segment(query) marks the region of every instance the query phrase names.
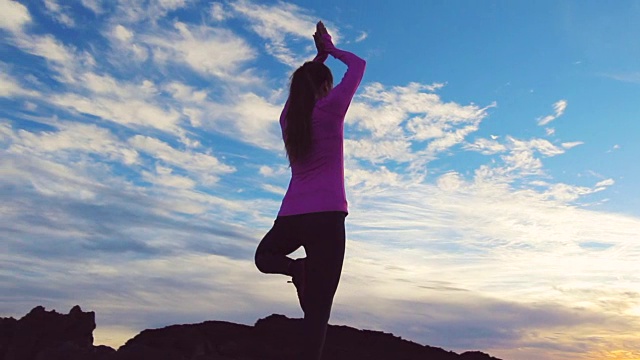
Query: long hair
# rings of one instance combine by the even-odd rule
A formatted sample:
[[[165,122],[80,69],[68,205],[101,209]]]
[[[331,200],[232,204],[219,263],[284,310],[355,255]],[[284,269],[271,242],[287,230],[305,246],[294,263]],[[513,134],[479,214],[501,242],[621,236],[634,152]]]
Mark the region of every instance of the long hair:
[[[330,69],[325,65],[319,62],[307,62],[294,72],[291,79],[288,110],[285,116],[286,120],[286,125],[284,131],[284,139],[286,151],[290,164],[291,164],[307,155],[311,149],[312,141],[312,113],[316,102],[318,98],[322,93],[323,87],[328,85],[330,89],[333,83],[333,78]]]

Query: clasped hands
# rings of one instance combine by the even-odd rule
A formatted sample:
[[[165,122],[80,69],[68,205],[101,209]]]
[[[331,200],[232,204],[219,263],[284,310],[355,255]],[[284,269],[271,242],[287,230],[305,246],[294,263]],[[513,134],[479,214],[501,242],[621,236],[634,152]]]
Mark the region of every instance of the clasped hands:
[[[316,26],[316,31],[313,35],[314,40],[317,50],[319,56],[326,57],[331,51],[335,49],[335,46],[333,45],[331,36],[328,32],[322,21],[319,21]]]

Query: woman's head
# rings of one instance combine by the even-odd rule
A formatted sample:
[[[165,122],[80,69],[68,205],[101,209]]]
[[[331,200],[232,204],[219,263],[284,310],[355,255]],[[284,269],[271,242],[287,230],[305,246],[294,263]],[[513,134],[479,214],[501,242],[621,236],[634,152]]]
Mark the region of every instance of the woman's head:
[[[333,86],[333,78],[330,69],[325,65],[319,62],[307,62],[293,73],[291,80],[289,99],[289,107],[286,116],[286,125],[284,133],[285,146],[290,163],[292,163],[306,155],[311,148],[312,140],[311,127],[311,120],[312,114],[316,101],[328,95]]]
[[[312,92],[315,99],[319,99],[327,95],[333,86],[333,77],[329,68],[321,62],[310,61],[304,64],[293,73],[291,81],[291,92],[295,86],[297,92],[298,91],[305,90],[305,92]]]

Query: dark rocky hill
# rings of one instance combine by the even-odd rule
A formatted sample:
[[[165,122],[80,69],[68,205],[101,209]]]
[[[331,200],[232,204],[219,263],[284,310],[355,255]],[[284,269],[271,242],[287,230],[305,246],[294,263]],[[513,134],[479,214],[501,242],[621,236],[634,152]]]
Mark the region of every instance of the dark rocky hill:
[[[301,319],[290,319],[281,315],[272,315],[257,321],[254,326],[250,326],[218,321],[207,321],[199,324],[175,325],[163,328],[143,331],[117,350],[104,346],[94,346],[92,333],[96,326],[94,312],[83,312],[77,305],[67,315],[45,310],[39,305],[21,319],[0,318],[0,360],[202,360],[288,360],[294,355]],[[323,358],[329,360],[428,360],[500,360],[480,352],[468,352],[460,354],[433,347],[420,345],[383,332],[354,329],[350,327],[330,325]]]

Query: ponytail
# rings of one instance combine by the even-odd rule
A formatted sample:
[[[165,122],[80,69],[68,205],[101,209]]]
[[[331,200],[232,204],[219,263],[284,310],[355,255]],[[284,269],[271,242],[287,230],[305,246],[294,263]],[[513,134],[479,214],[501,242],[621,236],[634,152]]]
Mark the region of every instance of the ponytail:
[[[284,131],[284,141],[288,159],[291,164],[303,158],[310,152],[312,144],[312,114],[317,100],[317,96],[322,86],[328,81],[332,84],[332,76],[330,70],[323,64],[319,62],[307,62],[293,73],[290,86],[289,105],[286,116],[285,114],[286,123]]]

